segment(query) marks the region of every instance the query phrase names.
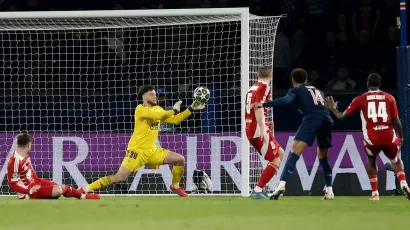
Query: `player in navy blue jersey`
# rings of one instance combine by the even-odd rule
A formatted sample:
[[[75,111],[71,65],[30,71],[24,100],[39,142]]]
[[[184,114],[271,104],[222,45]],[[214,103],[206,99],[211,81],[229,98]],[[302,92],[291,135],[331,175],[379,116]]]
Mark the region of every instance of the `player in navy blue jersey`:
[[[293,150],[285,165],[281,176],[279,184],[270,199],[277,199],[285,190],[285,185],[288,178],[294,171],[298,160],[307,146],[311,146],[317,137],[318,147],[317,151],[320,164],[323,170],[326,186],[326,191],[323,200],[330,200],[334,198],[332,187],[332,168],[329,163],[327,156],[329,148],[332,146],[332,140],[331,133],[333,125],[333,120],[327,107],[324,93],[312,86],[306,85],[308,77],[307,72],[303,69],[298,68],[292,71],[291,74],[293,88],[289,90],[286,96],[279,98],[268,103],[255,103],[254,108],[274,107],[293,103],[297,104],[302,115],[302,121],[297,131],[293,144]]]

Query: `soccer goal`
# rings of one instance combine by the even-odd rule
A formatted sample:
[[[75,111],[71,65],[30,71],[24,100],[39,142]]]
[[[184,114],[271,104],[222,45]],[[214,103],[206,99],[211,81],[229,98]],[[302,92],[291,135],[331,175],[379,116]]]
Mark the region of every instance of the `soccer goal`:
[[[0,129],[1,153],[0,192],[4,195],[14,194],[7,187],[7,159],[16,146],[14,138],[21,131],[27,131],[35,138],[30,156],[35,169],[40,177],[75,186],[81,186],[105,175],[115,173],[123,159],[128,142],[133,130],[133,117],[135,108],[138,103],[136,96],[138,87],[145,84],[154,85],[157,89],[160,105],[168,109],[180,98],[184,106],[191,105],[193,90],[199,86],[207,87],[212,95],[205,110],[196,113],[178,125],[162,125],[158,145],[184,155],[186,159],[186,166],[183,182],[187,191],[191,191],[193,181],[192,176],[195,169],[207,171],[213,184],[213,195],[237,195],[248,196],[256,181],[263,166],[260,158],[249,146],[244,130],[245,93],[255,80],[257,68],[262,65],[272,66],[275,35],[281,16],[261,17],[249,14],[248,8],[214,9],[144,10],[112,11],[15,12],[0,13],[1,86],[0,91]],[[111,186],[98,193],[114,195],[166,195],[171,181],[171,168],[166,165],[156,170],[144,167],[123,183]]]

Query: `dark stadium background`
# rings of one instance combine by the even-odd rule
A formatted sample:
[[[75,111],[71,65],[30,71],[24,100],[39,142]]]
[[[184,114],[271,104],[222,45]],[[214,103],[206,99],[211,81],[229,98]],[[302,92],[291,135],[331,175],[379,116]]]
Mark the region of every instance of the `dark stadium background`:
[[[190,8],[213,7],[250,7],[251,13],[258,15],[274,15],[287,14],[286,18],[281,21],[279,31],[283,34],[281,39],[277,39],[275,59],[279,59],[275,68],[274,83],[278,96],[285,94],[289,86],[288,74],[291,69],[297,67],[307,68],[311,76],[315,75],[314,85],[326,91],[326,94],[335,96],[339,102],[339,108],[344,110],[354,97],[366,90],[366,78],[369,73],[376,72],[383,76],[383,89],[396,96],[397,81],[396,76],[396,48],[399,44],[400,38],[400,32],[396,24],[396,18],[399,14],[399,0],[279,0],[275,1],[261,0],[248,1],[242,0],[167,0],[150,1],[148,4],[143,1],[102,1],[92,0],[88,1],[14,0],[2,0],[0,4],[1,11],[97,10],[123,9]],[[294,130],[298,127],[299,113],[294,109],[286,109],[288,113],[277,113],[275,117],[276,131]],[[121,120],[123,114],[131,114],[134,106],[128,107],[119,103],[112,106],[110,117],[116,114],[122,127],[112,127],[118,130],[132,128],[132,123]],[[350,81],[354,81],[356,86],[338,90],[332,90],[332,82],[339,77],[341,68]],[[344,122],[336,121],[335,130],[361,130],[360,120],[358,116]],[[239,130],[240,120],[232,121],[227,126],[222,113],[215,131],[234,131]],[[89,120],[76,117],[82,108],[72,108],[67,117],[80,125],[80,123],[88,124]],[[6,89],[12,84],[18,84],[19,78],[13,79],[6,83],[5,78],[10,74],[5,70],[0,76],[0,88]],[[237,115],[231,115],[240,118],[240,98],[234,96],[229,99],[234,104],[225,109],[236,111]],[[228,89],[239,86],[240,82],[231,81],[220,85],[221,95],[229,94]],[[0,114],[0,129],[11,131],[14,122],[3,122],[8,116],[4,114]],[[164,77],[149,76],[154,84],[163,85]],[[2,65],[16,64],[18,60],[3,60]],[[19,127],[20,130],[38,130],[42,127]],[[356,13],[356,31],[353,31],[353,17]],[[92,131],[99,127],[90,127],[82,125],[85,130]],[[117,73],[113,69],[115,78],[128,77]],[[49,113],[49,108],[38,108],[43,113]],[[178,90],[169,86],[167,90],[171,93]],[[7,50],[3,48],[2,53],[16,51],[12,49]],[[107,97],[95,101],[110,101]],[[29,123],[40,125],[41,122],[34,121]],[[93,88],[94,84],[87,84],[87,88]],[[68,129],[68,126],[55,129],[60,130]],[[208,83],[214,79],[200,80]],[[22,105],[32,109],[30,104]],[[48,87],[58,83],[48,83]],[[102,112],[100,120],[105,118]],[[48,127],[48,131],[56,128]],[[26,101],[36,101],[21,98]],[[129,99],[135,102],[135,97]],[[285,52],[281,47],[286,46]],[[362,23],[365,19],[369,23]],[[20,83],[19,87],[26,87]],[[6,43],[1,47],[7,47]],[[8,39],[3,36],[2,40]],[[0,109],[2,113],[6,110]],[[121,101],[118,97],[116,101]]]

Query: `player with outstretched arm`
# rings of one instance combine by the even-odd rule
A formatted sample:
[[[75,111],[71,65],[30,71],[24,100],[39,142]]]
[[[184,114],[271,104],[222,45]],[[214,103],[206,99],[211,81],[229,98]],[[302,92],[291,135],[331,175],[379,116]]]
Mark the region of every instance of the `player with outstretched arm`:
[[[70,197],[81,199],[100,199],[99,194],[85,194],[67,185],[57,185],[55,182],[39,178],[33,168],[30,158],[29,153],[31,149],[32,137],[26,133],[22,133],[17,136],[17,149],[12,154],[8,162],[8,184],[10,189],[16,192],[19,199],[55,199],[61,196]]]
[[[333,125],[333,120],[325,103],[325,97],[323,92],[312,86],[307,85],[308,73],[303,69],[297,68],[291,72],[291,75],[293,88],[289,90],[286,96],[279,98],[267,103],[258,103],[254,105],[257,108],[262,108],[278,106],[295,103],[299,106],[299,109],[302,114],[302,121],[298,129],[292,146],[293,150],[284,167],[279,184],[270,199],[278,199],[281,194],[284,193],[287,179],[295,169],[297,161],[299,160],[300,156],[308,146],[312,146],[313,142],[317,137],[318,147],[317,152],[320,164],[323,170],[323,174],[325,179],[326,189],[324,200],[329,200],[334,199],[334,194],[332,188],[332,168],[328,161],[327,155],[329,149],[332,145],[332,140],[331,133]]]
[[[205,109],[205,103],[194,101],[190,107],[179,114],[182,101],[176,102],[172,110],[165,110],[157,105],[157,98],[155,88],[149,85],[141,86],[138,94],[138,98],[143,100],[143,104],[138,105],[135,110],[135,121],[134,130],[127,147],[126,154],[117,173],[113,175],[103,177],[84,187],[80,188],[81,191],[86,192],[97,190],[115,183],[123,181],[132,173],[137,172],[141,167],[145,165],[157,170],[162,164],[169,164],[173,165],[172,172],[172,184],[169,189],[182,197],[188,197],[188,195],[179,184],[184,171],[185,160],[183,156],[177,153],[161,148],[155,144],[158,137],[161,122],[177,124],[189,117],[193,111]]]
[[[278,170],[280,166],[281,160],[283,158],[284,152],[275,138],[273,134],[273,124],[266,120],[268,109],[262,110],[252,108],[252,104],[257,103],[262,103],[272,100],[271,91],[269,85],[272,79],[272,69],[268,67],[261,67],[258,71],[258,81],[249,90],[246,95],[246,110],[245,114],[246,130],[246,134],[249,141],[252,145],[264,159],[268,161],[267,165],[260,176],[259,180],[251,195],[251,198],[256,199],[268,199],[268,196],[264,189],[266,185],[272,178]]]
[[[401,188],[405,194],[406,198],[410,200],[410,190],[407,183],[402,161],[398,156],[400,146],[404,141],[403,137],[402,126],[398,115],[398,111],[395,99],[391,94],[379,90],[381,83],[381,79],[380,75],[373,73],[368,76],[367,82],[368,92],[354,98],[346,110],[342,113],[337,110],[333,97],[326,98],[327,103],[329,108],[337,118],[342,120],[349,116],[353,115],[356,111],[360,111],[364,140],[364,148],[368,156],[368,160],[366,167],[372,189],[372,195],[370,200],[379,200],[378,185],[378,171],[376,163],[376,157],[381,151],[392,161],[392,168],[396,175],[400,183]]]

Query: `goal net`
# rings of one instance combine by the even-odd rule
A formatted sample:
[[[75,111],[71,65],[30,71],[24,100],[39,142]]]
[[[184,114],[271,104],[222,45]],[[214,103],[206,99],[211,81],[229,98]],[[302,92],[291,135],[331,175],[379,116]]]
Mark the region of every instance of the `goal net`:
[[[263,167],[261,159],[254,151],[246,148],[241,150],[244,140],[241,136],[243,99],[244,90],[254,83],[257,69],[261,65],[272,66],[275,33],[280,17],[260,17],[252,15],[244,16],[237,9],[122,11],[7,13],[0,14],[0,48],[2,55],[0,81],[0,135],[1,147],[0,162],[0,193],[4,195],[15,194],[7,187],[7,160],[16,147],[15,136],[21,131],[28,131],[34,139],[30,156],[35,170],[40,177],[75,186],[85,185],[103,176],[115,173],[121,164],[134,124],[134,111],[139,102],[136,97],[138,86],[150,84],[156,87],[159,105],[168,110],[180,98],[183,102],[183,110],[192,103],[192,91],[199,86],[205,86],[211,91],[211,97],[206,108],[201,112],[196,112],[186,120],[177,125],[162,124],[157,144],[164,148],[185,155],[186,165],[182,184],[189,193],[192,187],[194,170],[205,170],[213,183],[213,194],[241,194],[241,182],[249,183],[248,187],[252,189]],[[160,195],[169,194],[168,188],[171,182],[171,166],[163,165],[157,171],[146,166],[123,182],[97,192],[103,194],[139,194]],[[243,178],[242,154],[250,154],[247,176]],[[249,66],[240,63],[244,60],[249,60]],[[249,50],[244,49],[244,44],[249,45]]]

